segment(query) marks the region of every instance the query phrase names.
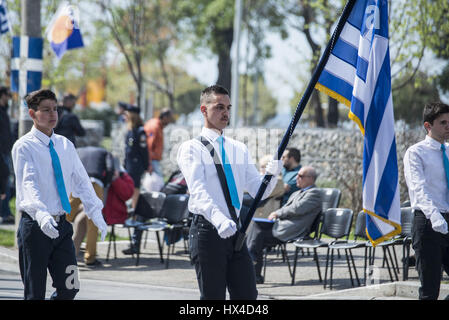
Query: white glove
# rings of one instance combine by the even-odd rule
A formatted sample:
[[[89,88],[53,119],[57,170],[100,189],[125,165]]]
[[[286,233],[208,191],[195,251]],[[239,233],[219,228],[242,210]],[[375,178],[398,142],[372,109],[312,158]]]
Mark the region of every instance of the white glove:
[[[435,213],[431,215],[430,219],[433,231],[439,232],[443,234],[447,234],[448,232],[448,226],[446,221],[441,214],[437,213]]]
[[[104,241],[106,237],[107,233],[107,226],[106,222],[105,222],[102,214],[101,213],[97,213],[92,217],[92,221],[97,227],[101,234],[101,241]]]
[[[283,162],[280,160],[273,159],[268,162],[266,166],[266,174],[272,175],[276,177],[279,175],[283,167]]]
[[[54,239],[58,237],[59,236],[59,232],[56,228],[58,225],[54,219],[51,215],[47,213],[45,214],[41,213],[36,215],[36,219],[43,233],[49,237],[49,238]]]
[[[236,233],[237,229],[236,223],[233,220],[227,219],[228,220],[224,220],[217,228],[219,236],[224,239],[230,237]]]

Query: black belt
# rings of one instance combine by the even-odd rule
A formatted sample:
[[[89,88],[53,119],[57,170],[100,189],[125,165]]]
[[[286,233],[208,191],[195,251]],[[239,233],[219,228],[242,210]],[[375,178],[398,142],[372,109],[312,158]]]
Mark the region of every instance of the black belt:
[[[424,216],[426,215],[422,211],[418,209],[414,209],[414,215],[417,216],[424,215]],[[449,220],[449,212],[440,212],[441,214],[445,219],[445,220]]]
[[[64,214],[62,215],[52,215],[52,216],[57,223],[65,221],[66,217],[66,215]],[[21,211],[22,217],[32,220],[35,220],[31,218],[31,216],[24,211]]]

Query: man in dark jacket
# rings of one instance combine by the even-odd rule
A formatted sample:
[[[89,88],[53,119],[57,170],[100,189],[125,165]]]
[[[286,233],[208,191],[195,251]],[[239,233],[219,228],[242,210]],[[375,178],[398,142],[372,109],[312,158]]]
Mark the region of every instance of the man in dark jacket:
[[[69,139],[76,147],[76,140],[75,136],[83,136],[86,134],[85,130],[82,126],[78,117],[72,112],[76,102],[76,98],[73,94],[69,94],[63,97],[63,105],[61,108],[61,112],[58,116],[59,120],[54,132],[58,134],[62,135]]]
[[[0,148],[0,160],[3,170],[3,174],[0,178],[0,183],[3,187],[3,191],[4,196],[0,197],[0,209],[1,223],[14,223],[14,217],[11,212],[9,206],[10,190],[9,175],[10,171],[9,169],[11,161],[11,151],[13,143],[10,120],[8,113],[8,101],[11,97],[8,87],[0,86],[0,135],[1,139]]]

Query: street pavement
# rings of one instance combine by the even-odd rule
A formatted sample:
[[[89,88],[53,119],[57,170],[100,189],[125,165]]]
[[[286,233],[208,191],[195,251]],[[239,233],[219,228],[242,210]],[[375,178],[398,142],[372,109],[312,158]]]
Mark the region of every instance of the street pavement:
[[[199,293],[195,271],[181,241],[176,244],[174,251],[170,256],[168,269],[160,260],[154,233],[150,233],[146,244],[142,243],[142,252],[139,263],[136,267],[136,257],[124,255],[121,251],[129,246],[129,241],[117,241],[117,255],[115,259],[112,249],[108,262],[106,258],[108,241],[98,243],[97,256],[103,265],[96,267],[89,267],[84,264],[81,252],[78,258],[80,281],[80,291],[75,299],[82,300],[199,300]],[[269,252],[264,284],[258,285],[259,300],[299,300],[316,299],[331,300],[348,299],[369,300],[373,299],[384,300],[417,300],[418,277],[414,268],[409,268],[409,281],[391,281],[386,267],[382,267],[382,250],[377,250],[372,276],[368,279],[371,286],[352,286],[344,253],[343,251],[340,258],[335,254],[332,290],[319,281],[316,265],[311,254],[299,255],[295,284],[291,286],[291,279],[287,265],[276,250]],[[23,286],[21,282],[17,260],[17,249],[0,247],[0,299],[21,299],[23,295]],[[363,284],[364,249],[356,249],[353,253],[359,276]],[[321,273],[324,279],[325,270],[326,249],[322,248],[318,250]],[[440,296],[442,300],[449,292],[448,277],[445,275]],[[402,280],[401,246],[396,251],[401,269],[398,280]],[[294,246],[290,243],[287,247],[290,263],[294,254]],[[52,291],[50,276],[48,277],[47,298],[51,295]],[[127,230],[119,228],[118,233],[123,236],[127,236]]]

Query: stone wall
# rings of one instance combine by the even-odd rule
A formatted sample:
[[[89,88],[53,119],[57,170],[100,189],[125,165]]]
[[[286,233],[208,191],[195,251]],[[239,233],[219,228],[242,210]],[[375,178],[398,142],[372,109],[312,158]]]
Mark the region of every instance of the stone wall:
[[[289,142],[288,147],[295,147],[300,149],[302,156],[301,165],[313,165],[320,173],[316,184],[323,187],[336,187],[342,189],[342,198],[339,206],[352,208],[356,212],[361,209],[362,177],[363,137],[358,129],[340,129],[296,128]],[[255,162],[265,154],[275,154],[285,132],[285,129],[270,129],[250,127],[235,129],[226,129],[226,135],[245,143],[248,147]],[[166,179],[177,168],[176,157],[179,146],[183,142],[198,136],[201,130],[201,125],[193,126],[171,125],[164,129],[164,151],[162,165]],[[424,138],[424,131],[421,127],[416,129],[396,129],[396,138],[401,199],[401,203],[408,199],[407,189],[404,181],[402,160],[405,152],[408,147]],[[124,139],[123,135],[126,130],[120,129],[115,125],[111,135],[113,139],[112,146],[123,146],[113,148],[113,153],[123,160]]]

